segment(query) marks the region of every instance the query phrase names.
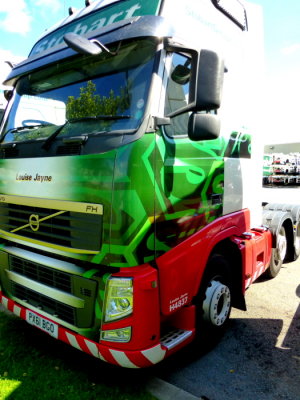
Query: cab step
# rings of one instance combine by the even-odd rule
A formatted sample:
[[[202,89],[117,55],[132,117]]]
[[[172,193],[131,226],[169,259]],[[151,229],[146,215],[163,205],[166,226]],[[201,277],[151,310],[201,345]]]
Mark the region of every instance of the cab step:
[[[177,346],[189,338],[193,333],[193,331],[189,330],[175,329],[171,331],[170,331],[164,335],[161,339],[161,344],[167,348],[169,350],[170,350]]]

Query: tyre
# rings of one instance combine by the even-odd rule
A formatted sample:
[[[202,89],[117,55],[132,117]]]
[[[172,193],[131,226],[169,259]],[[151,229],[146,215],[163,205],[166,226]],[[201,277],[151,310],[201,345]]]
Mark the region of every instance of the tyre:
[[[205,270],[197,301],[197,326],[200,331],[200,334],[215,333],[222,333],[224,330],[228,322],[231,310],[231,301],[232,297],[231,290],[231,277],[229,264],[226,258],[222,255],[214,254],[210,259]]]
[[[297,223],[294,229],[295,229],[294,234],[294,260],[297,260],[300,254],[300,223]]]
[[[285,226],[281,226],[278,233],[277,237],[277,241],[276,248],[273,248],[272,251],[271,262],[269,268],[265,271],[265,276],[269,278],[275,278],[278,274],[285,259],[287,254],[287,242],[286,231],[284,227]]]

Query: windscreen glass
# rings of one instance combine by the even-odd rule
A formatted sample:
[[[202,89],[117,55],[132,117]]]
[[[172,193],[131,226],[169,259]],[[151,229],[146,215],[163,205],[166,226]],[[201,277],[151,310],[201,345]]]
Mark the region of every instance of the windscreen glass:
[[[102,53],[98,56],[79,56],[70,61],[53,65],[49,68],[37,71],[20,79],[17,85],[13,103],[2,133],[2,142],[18,142],[32,140],[46,139],[52,136],[59,137],[82,135],[96,135],[100,133],[120,132],[129,134],[137,130],[141,123],[144,115],[153,69],[156,46],[155,42],[150,40],[143,40],[120,45],[117,51],[117,55]]]

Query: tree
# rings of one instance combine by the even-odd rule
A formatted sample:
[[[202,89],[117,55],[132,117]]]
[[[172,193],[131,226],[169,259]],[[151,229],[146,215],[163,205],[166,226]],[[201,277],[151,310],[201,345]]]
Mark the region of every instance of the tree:
[[[120,95],[116,96],[113,90],[111,89],[108,97],[95,94],[96,90],[96,85],[92,81],[88,81],[86,85],[80,88],[80,93],[79,97],[69,96],[66,108],[66,117],[68,120],[76,118],[93,117],[104,115],[117,115],[122,113],[129,107],[130,103],[129,95],[122,86],[120,89]]]

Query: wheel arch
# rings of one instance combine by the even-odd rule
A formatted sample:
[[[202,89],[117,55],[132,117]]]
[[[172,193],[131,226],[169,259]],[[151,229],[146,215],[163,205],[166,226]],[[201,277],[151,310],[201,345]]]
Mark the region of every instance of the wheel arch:
[[[215,255],[220,255],[224,257],[228,262],[230,270],[231,278],[232,306],[239,309],[246,311],[246,305],[244,296],[243,291],[243,269],[242,256],[240,251],[238,247],[230,238],[226,238],[215,245],[211,251],[204,271],[205,272],[211,258]]]

